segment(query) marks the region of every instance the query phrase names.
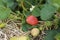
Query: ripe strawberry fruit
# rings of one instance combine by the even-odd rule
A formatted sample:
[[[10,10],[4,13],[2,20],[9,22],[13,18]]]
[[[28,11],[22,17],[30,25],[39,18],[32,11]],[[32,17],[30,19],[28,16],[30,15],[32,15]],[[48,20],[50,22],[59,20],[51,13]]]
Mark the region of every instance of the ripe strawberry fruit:
[[[38,24],[38,20],[35,16],[31,15],[27,17],[26,22],[31,25],[37,25]]]

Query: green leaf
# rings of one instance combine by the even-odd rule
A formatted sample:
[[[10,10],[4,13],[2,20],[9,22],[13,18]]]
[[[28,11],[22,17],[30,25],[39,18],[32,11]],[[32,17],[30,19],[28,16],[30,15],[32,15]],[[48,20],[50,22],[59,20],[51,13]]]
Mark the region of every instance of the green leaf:
[[[6,6],[11,8],[14,7],[12,8],[16,7],[16,2],[15,4],[14,0],[0,0],[0,5],[1,7]]]
[[[47,0],[47,2],[57,7],[60,7],[60,0]]]
[[[56,34],[60,33],[60,26],[59,28],[55,30],[51,30],[45,31],[46,33],[46,35],[45,35],[43,40],[55,40],[55,38]]]
[[[46,31],[46,36],[44,36],[44,40],[54,40],[54,36],[58,33],[57,32],[56,30],[50,30]]]
[[[51,20],[53,15],[54,15],[55,11],[56,13],[57,8],[49,4],[45,4],[43,8],[41,10],[41,14],[40,15],[42,20]]]
[[[40,16],[40,9],[37,7],[35,7],[32,12],[32,16],[33,15],[37,17]]]
[[[0,8],[0,20],[2,20],[6,19],[9,15],[11,11],[9,8],[1,7]]]
[[[4,3],[9,7],[10,7],[14,4],[13,0],[3,0]]]
[[[0,1],[0,7],[3,7],[4,5],[3,1],[1,0]]]
[[[15,0],[3,0],[4,5],[12,9],[13,9],[17,6],[16,2],[13,1]]]
[[[29,25],[25,23],[25,24],[22,25],[22,30],[25,32],[30,31],[28,30],[32,28],[31,25]]]

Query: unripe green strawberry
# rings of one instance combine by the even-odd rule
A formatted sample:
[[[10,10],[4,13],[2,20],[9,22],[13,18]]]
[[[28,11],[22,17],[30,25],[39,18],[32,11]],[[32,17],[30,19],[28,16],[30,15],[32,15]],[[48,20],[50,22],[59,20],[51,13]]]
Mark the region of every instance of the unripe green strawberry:
[[[29,40],[31,39],[27,36],[21,36],[20,35],[19,40]]]
[[[15,37],[11,37],[10,40],[18,40],[18,38],[14,36]]]
[[[58,33],[55,37],[56,40],[60,40],[60,33]]]
[[[13,37],[9,39],[11,40],[29,40],[31,39],[27,36],[23,36],[23,35],[19,37]]]
[[[48,27],[52,26],[52,22],[50,21],[46,21],[44,25]]]
[[[34,37],[38,36],[39,34],[39,29],[37,28],[33,28],[31,31],[31,35]]]
[[[6,23],[1,23],[0,26],[0,28],[4,28],[6,25]]]
[[[41,32],[43,29],[44,31],[44,28],[42,24],[39,28]]]

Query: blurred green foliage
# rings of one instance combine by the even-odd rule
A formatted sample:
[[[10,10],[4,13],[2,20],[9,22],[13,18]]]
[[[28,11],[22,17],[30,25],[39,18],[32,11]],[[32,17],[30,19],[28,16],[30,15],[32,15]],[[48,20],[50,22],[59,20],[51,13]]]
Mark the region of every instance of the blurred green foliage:
[[[43,23],[42,25],[46,27],[47,26],[50,27],[51,25],[53,28],[52,29],[58,26],[59,27],[60,24],[60,21],[59,20],[60,20],[60,0],[0,0],[0,20],[6,20],[6,19],[14,19],[15,21],[16,19],[20,20],[22,24],[22,29],[23,31],[28,31],[30,29],[34,28],[32,26],[26,23],[26,18],[27,16],[32,15],[36,16],[39,19],[39,21],[42,21],[45,22],[45,24]],[[45,37],[45,40],[49,40],[50,39],[50,40],[55,40],[50,38],[52,38],[56,35],[55,31],[52,31],[52,30],[51,31],[48,30],[48,32],[46,33],[48,35]],[[54,17],[56,14],[58,14],[56,19],[56,17]],[[38,24],[37,26],[40,26],[41,24]],[[19,11],[17,12],[17,11]],[[15,19],[15,18],[17,18]],[[52,21],[52,22],[51,22]],[[60,40],[60,39],[59,40]]]

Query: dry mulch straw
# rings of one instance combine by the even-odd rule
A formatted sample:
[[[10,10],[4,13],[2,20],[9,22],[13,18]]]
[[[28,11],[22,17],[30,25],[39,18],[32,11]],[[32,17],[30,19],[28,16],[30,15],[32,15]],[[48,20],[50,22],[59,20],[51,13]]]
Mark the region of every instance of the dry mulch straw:
[[[11,37],[24,35],[28,35],[29,34],[30,36],[30,31],[26,32],[24,32],[16,26],[18,25],[16,24],[20,24],[20,23],[12,21],[13,20],[8,20],[7,24],[6,24],[5,28],[1,28],[0,31],[0,40],[10,40]],[[42,40],[45,33],[42,32],[38,37],[32,37],[31,40]]]

